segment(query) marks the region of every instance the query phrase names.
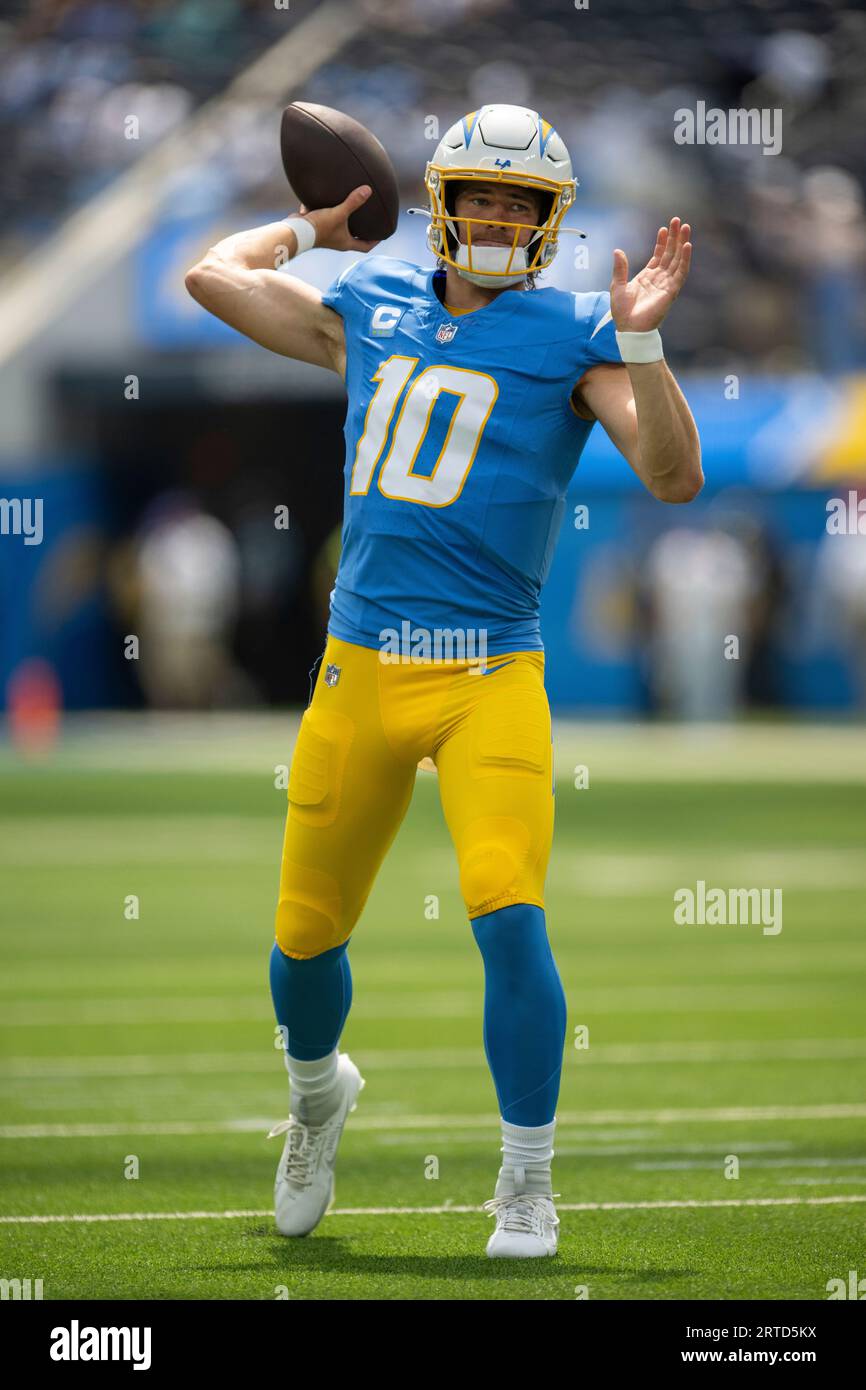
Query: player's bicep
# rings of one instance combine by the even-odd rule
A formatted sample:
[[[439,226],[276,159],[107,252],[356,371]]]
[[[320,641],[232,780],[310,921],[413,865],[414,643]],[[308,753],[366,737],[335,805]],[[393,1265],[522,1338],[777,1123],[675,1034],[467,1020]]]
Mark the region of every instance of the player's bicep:
[[[618,364],[599,364],[589,369],[575,386],[573,401],[578,412],[583,405],[592,417],[598,420],[617,449],[640,476],[640,454],[635,400],[627,368]]]
[[[342,375],[345,350],[343,323],[339,315],[323,303],[320,291],[293,276],[271,269],[250,269],[212,257],[207,257],[187,278],[187,287],[194,298],[213,314],[262,346],[282,355],[328,368]]]

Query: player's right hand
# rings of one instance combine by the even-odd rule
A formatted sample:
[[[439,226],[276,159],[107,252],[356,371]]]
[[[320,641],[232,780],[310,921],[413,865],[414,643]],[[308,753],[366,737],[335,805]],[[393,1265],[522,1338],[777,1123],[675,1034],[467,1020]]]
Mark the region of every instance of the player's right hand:
[[[367,201],[372,191],[369,185],[362,185],[352,191],[342,203],[333,208],[308,211],[302,204],[298,212],[313,224],[316,232],[315,247],[335,250],[368,252],[379,244],[378,240],[366,241],[353,236],[348,227],[348,219],[354,211]]]

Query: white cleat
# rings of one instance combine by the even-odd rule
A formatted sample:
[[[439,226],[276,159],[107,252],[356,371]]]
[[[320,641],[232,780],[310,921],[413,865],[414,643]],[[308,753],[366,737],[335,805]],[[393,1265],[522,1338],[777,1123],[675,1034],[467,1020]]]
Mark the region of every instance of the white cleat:
[[[277,1169],[274,1192],[276,1226],[283,1236],[305,1236],[315,1228],[333,1202],[335,1185],[334,1166],[337,1148],[348,1114],[356,1108],[357,1098],[365,1083],[358,1069],[346,1053],[338,1056],[337,1073],[343,1087],[343,1094],[333,1114],[320,1125],[305,1124],[293,1114],[272,1129],[267,1137],[286,1134],[283,1152]]]
[[[486,1252],[489,1257],[523,1258],[555,1255],[557,1251],[559,1222],[553,1200],[555,1194],[545,1195],[522,1191],[511,1195],[498,1196],[484,1203],[483,1208],[488,1214],[496,1216],[496,1227],[487,1244]]]

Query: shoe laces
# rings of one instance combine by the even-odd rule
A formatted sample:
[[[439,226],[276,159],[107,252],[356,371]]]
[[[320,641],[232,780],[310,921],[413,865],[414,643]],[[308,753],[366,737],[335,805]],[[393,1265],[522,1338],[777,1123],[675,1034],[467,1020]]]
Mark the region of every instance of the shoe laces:
[[[490,1199],[483,1204],[483,1210],[490,1216],[495,1215],[502,1228],[509,1231],[541,1235],[545,1221],[555,1227],[559,1227],[559,1220],[552,1207],[552,1199],[560,1194],[534,1194],[523,1192],[515,1194],[503,1195]]]
[[[283,1134],[287,1135],[283,1166],[286,1179],[293,1184],[304,1187],[310,1185],[318,1167],[323,1147],[329,1136],[329,1124],[318,1126],[307,1125],[291,1114],[289,1119],[279,1123],[269,1131],[268,1139]]]

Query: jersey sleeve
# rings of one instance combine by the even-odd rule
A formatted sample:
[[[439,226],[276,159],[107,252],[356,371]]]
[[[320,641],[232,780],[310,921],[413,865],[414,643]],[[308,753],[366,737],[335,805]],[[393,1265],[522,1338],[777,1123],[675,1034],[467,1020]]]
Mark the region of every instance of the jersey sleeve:
[[[585,359],[585,369],[604,363],[623,364],[615,334],[615,326],[610,313],[610,294],[605,291],[597,295],[589,317],[584,355]]]
[[[359,302],[357,291],[358,266],[362,265],[360,261],[354,261],[345,266],[327,289],[323,292],[322,302],[340,315],[348,323]],[[353,272],[355,276],[355,283],[353,283]]]

